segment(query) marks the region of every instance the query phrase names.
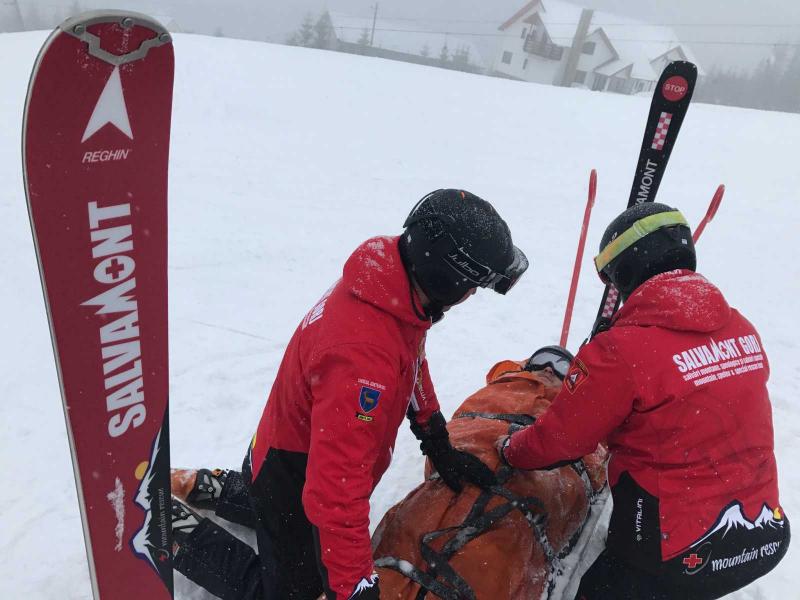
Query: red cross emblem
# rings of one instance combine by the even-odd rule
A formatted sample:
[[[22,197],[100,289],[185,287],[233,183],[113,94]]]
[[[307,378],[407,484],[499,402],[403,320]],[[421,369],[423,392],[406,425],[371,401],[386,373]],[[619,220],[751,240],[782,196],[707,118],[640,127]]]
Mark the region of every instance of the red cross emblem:
[[[696,554],[693,553],[683,559],[683,564],[688,566],[689,569],[694,569],[699,565],[703,563],[703,559]]]
[[[115,256],[114,258],[110,259],[109,264],[105,269],[106,274],[110,276],[111,278],[116,280],[120,277],[120,273],[126,269],[119,261]]]

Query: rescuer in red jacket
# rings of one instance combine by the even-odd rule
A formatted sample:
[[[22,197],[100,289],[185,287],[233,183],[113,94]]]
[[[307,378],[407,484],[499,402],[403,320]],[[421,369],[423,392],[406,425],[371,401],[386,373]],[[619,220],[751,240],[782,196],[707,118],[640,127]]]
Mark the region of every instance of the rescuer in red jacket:
[[[605,550],[582,578],[576,600],[714,599],[730,593],[770,571],[784,556],[790,539],[789,522],[779,502],[770,402],[766,387],[770,367],[760,337],[751,323],[728,305],[720,291],[695,271],[695,255],[689,228],[680,212],[660,204],[643,204],[624,211],[606,230],[595,265],[604,281],[614,283],[625,302],[607,330],[596,334],[577,354],[558,396],[534,425],[498,441],[502,457],[514,468],[541,469],[591,452],[601,440],[607,442],[611,455],[608,469],[614,504]]]
[[[259,547],[258,557],[240,542],[175,499],[173,503],[173,531],[176,541],[175,568],[222,598],[268,598],[314,600],[324,591],[329,600],[379,598],[378,579],[373,567],[369,528],[369,497],[390,463],[397,431],[407,415],[423,450],[447,485],[459,490],[465,481],[484,487],[495,483],[494,473],[477,458],[451,446],[425,360],[425,335],[447,310],[485,286],[505,295],[529,266],[523,253],[514,246],[507,225],[489,203],[466,191],[447,189],[428,194],[412,210],[399,237],[375,237],[363,243],[346,262],[342,276],[303,318],[287,347],[243,467],[243,485],[248,486]],[[220,472],[197,479],[208,497],[221,489]]]

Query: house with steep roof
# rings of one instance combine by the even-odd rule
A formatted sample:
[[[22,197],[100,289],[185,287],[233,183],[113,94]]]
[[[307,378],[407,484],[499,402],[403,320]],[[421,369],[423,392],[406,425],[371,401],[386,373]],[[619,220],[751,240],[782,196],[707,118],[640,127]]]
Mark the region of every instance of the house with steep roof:
[[[587,9],[563,0],[532,0],[526,4],[499,27],[503,35],[491,68],[493,74],[519,80],[629,94],[651,91],[665,65],[674,60],[687,60],[697,63],[689,48],[681,42],[670,27],[654,25],[606,12]]]

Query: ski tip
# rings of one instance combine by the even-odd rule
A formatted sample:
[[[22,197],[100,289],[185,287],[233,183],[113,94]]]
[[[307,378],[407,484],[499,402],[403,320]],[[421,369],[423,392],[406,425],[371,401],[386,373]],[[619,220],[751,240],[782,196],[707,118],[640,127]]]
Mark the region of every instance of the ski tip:
[[[133,11],[117,10],[95,10],[85,12],[67,19],[57,27],[64,32],[81,37],[89,26],[100,24],[117,24],[124,28],[129,29],[137,25],[146,27],[153,30],[160,36],[164,34],[169,35],[167,29],[155,19],[147,15]]]
[[[144,58],[152,48],[171,44],[172,36],[158,21],[146,15],[131,11],[109,10],[99,10],[84,13],[68,19],[58,26],[57,31],[73,37],[86,44],[90,55],[116,67]],[[138,35],[132,34],[137,41],[134,48],[129,48],[128,36],[135,30],[139,30]]]
[[[679,69],[687,70],[697,72],[697,65],[689,61],[679,60],[677,61],[673,61],[669,63],[668,68]]]

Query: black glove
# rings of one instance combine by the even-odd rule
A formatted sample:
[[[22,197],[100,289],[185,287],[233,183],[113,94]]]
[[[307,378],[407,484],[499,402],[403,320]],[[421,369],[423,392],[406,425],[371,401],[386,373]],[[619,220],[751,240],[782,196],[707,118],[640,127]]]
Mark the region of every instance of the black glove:
[[[446,485],[456,492],[460,492],[463,488],[462,480],[464,479],[480,488],[485,489],[497,484],[496,476],[479,458],[467,452],[458,450],[451,445],[446,427],[446,422],[441,412],[436,411],[430,418],[425,427],[419,425],[411,417],[411,429],[415,436],[421,442],[420,447],[424,455],[428,457]]]

